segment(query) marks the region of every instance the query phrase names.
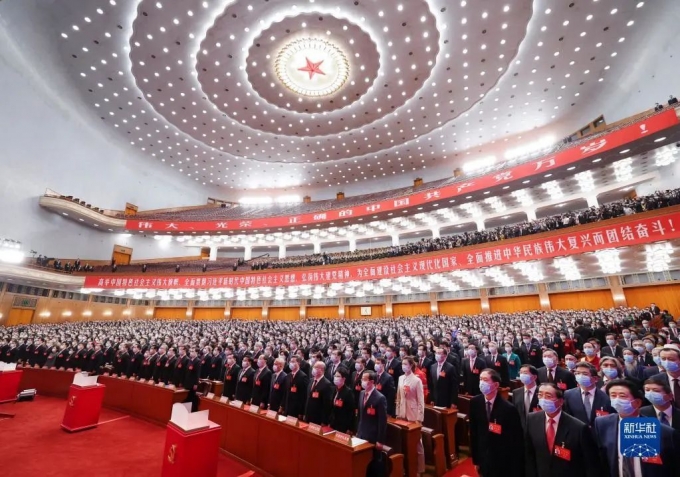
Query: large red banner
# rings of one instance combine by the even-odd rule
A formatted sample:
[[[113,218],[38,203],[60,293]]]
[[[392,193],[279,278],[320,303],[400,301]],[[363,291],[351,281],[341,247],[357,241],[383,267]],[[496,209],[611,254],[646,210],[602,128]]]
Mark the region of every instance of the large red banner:
[[[354,281],[375,280],[455,271],[572,255],[612,248],[643,244],[680,238],[680,211],[666,215],[646,218],[631,215],[629,220],[608,225],[604,222],[601,226],[540,238],[536,238],[505,245],[501,242],[495,242],[487,247],[476,249],[413,255],[387,260],[381,264],[375,262],[345,266],[321,266],[311,269],[255,272],[251,273],[232,273],[220,275],[164,276],[131,276],[117,275],[101,276],[87,275],[83,287],[110,289],[132,288],[149,289],[190,289],[268,287],[302,285],[312,285]]]
[[[379,213],[400,210],[428,203],[449,199],[476,191],[483,190],[548,172],[610,150],[678,124],[678,119],[674,109],[669,110],[598,138],[588,143],[575,146],[558,152],[558,153],[465,181],[455,182],[439,188],[359,206],[291,216],[230,220],[199,221],[195,222],[183,221],[126,220],[126,230],[134,230],[165,232],[191,232],[242,231],[331,222],[351,218],[370,216]]]

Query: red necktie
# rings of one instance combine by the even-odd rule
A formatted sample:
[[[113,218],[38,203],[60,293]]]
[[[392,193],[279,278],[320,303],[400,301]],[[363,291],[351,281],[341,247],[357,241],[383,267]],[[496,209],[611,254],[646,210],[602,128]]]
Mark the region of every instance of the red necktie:
[[[550,454],[552,454],[554,446],[555,436],[555,430],[554,426],[555,422],[551,417],[548,421],[548,426],[546,432],[546,436],[548,447]]]
[[[369,395],[369,393],[367,392],[365,392],[364,401],[363,400],[363,405],[365,408]]]

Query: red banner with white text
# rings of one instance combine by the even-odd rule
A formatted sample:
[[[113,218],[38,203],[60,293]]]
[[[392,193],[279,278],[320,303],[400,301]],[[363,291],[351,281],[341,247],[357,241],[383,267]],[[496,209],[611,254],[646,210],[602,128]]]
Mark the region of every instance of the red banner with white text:
[[[184,232],[203,232],[244,231],[332,222],[352,218],[369,216],[378,213],[401,210],[416,206],[448,199],[512,182],[548,172],[619,147],[677,124],[678,119],[674,109],[670,109],[664,112],[610,133],[584,144],[571,147],[560,151],[554,154],[465,181],[459,181],[437,188],[405,196],[352,207],[298,215],[247,219],[202,221],[160,221],[139,219],[126,221],[126,229],[134,231],[167,232],[171,233]]]
[[[104,276],[87,275],[85,279],[84,288],[122,289],[126,288],[149,289],[194,289],[267,287],[326,284],[336,282],[375,280],[447,272],[572,255],[612,248],[643,244],[680,238],[680,211],[665,215],[647,218],[633,215],[628,220],[608,225],[604,221],[601,226],[584,229],[578,227],[573,231],[541,238],[530,239],[505,245],[501,242],[491,243],[486,247],[466,251],[453,249],[449,251],[407,256],[376,262],[337,266],[330,265],[298,270],[294,269],[245,273],[237,272],[219,275],[204,275],[128,276],[115,274]]]

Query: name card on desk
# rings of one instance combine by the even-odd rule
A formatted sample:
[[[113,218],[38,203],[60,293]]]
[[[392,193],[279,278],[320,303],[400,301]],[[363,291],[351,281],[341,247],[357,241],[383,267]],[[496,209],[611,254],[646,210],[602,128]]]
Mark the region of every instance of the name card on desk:
[[[12,363],[0,362],[0,372],[5,371],[12,371],[16,370],[17,366],[17,364],[16,363]]]
[[[206,396],[207,399],[214,399],[215,395],[214,393],[207,393]]]
[[[249,412],[252,413],[258,414],[259,412],[259,406],[255,405],[250,405],[248,409]]]
[[[221,398],[220,396],[219,402],[224,403],[222,404],[227,404],[228,402],[228,398],[226,396],[222,396]]]
[[[277,419],[278,415],[276,411],[274,410],[268,410],[265,416],[270,419]]]
[[[232,400],[234,401],[230,401],[229,404],[234,407],[236,407],[240,409],[243,407],[243,402],[238,400]]]
[[[351,446],[352,445],[351,440],[351,436],[347,434],[339,432],[336,431],[333,436],[333,439],[337,442],[347,445]]]
[[[97,386],[97,380],[98,376],[89,376],[86,374],[78,373],[74,375],[73,384],[80,387],[88,387]]]
[[[312,423],[309,423],[306,429],[307,431],[317,435],[321,435],[322,433],[322,429],[320,425]]]
[[[285,423],[294,427],[297,427],[299,419],[292,416],[286,416],[285,421]]]

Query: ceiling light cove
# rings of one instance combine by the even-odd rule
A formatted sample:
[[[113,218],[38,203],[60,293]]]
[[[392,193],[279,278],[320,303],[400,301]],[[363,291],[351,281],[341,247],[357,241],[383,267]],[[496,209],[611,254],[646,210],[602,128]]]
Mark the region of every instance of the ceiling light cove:
[[[331,95],[337,92],[346,82],[349,76],[349,63],[344,53],[332,43],[319,39],[300,39],[287,44],[280,52],[275,61],[275,70],[278,78],[287,88],[295,93],[305,96],[315,97]]]

